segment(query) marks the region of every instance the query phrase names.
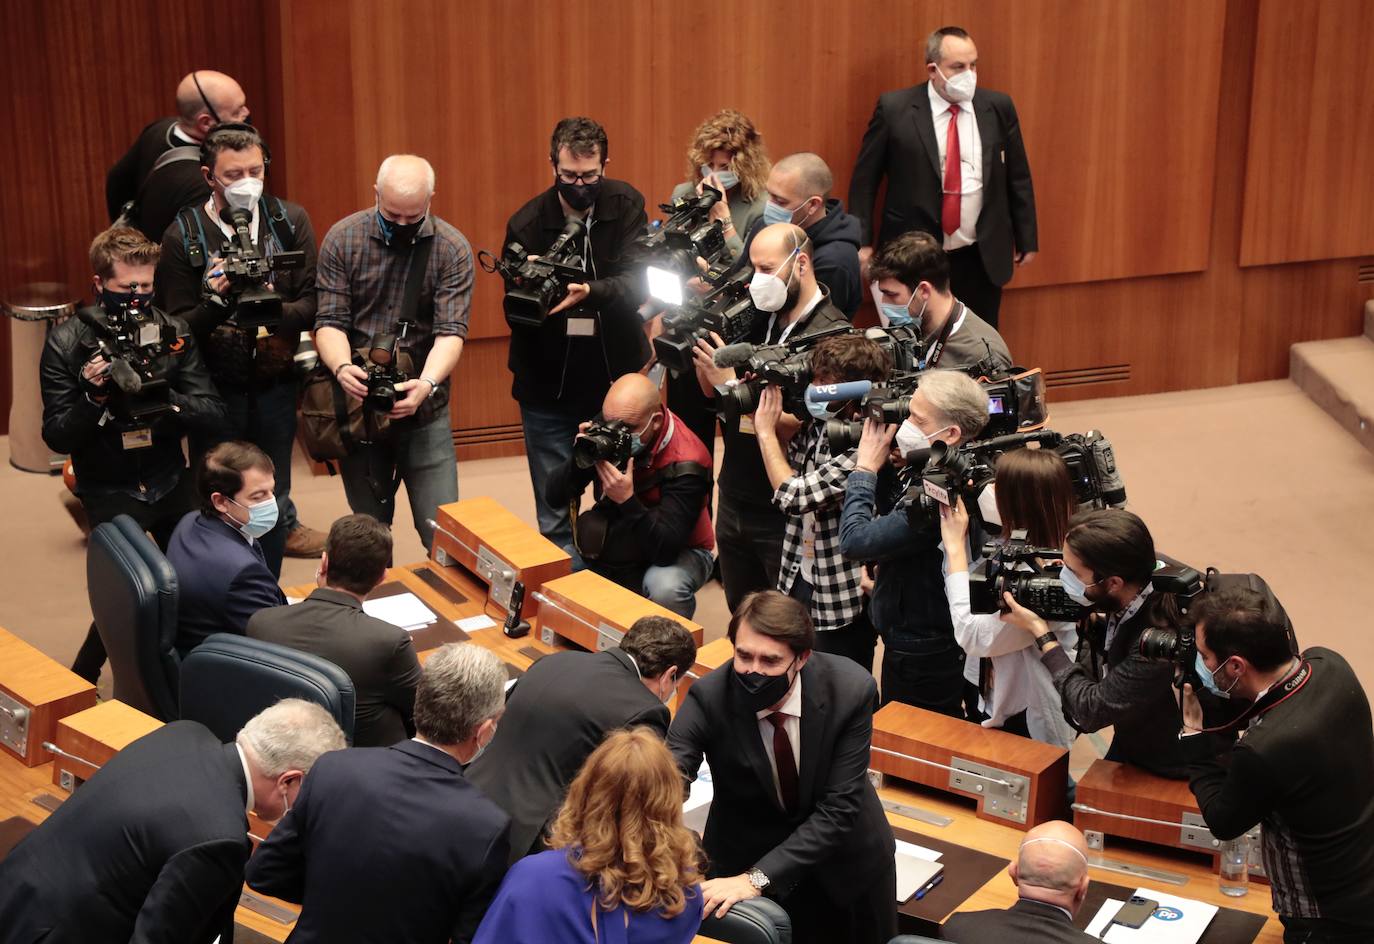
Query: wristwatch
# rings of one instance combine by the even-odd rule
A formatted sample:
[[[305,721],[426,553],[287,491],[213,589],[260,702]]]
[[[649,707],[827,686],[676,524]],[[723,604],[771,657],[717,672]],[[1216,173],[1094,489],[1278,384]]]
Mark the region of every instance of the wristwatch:
[[[770,885],[770,880],[767,875],[757,868],[751,868],[745,874],[750,883],[756,891],[761,893]]]
[[[430,385],[430,391],[429,396],[432,396],[437,387],[437,382],[427,377],[421,376],[418,379],[427,383]]]
[[[1051,644],[1058,642],[1057,637],[1052,630],[1042,635],[1033,638],[1038,650],[1042,652]]]

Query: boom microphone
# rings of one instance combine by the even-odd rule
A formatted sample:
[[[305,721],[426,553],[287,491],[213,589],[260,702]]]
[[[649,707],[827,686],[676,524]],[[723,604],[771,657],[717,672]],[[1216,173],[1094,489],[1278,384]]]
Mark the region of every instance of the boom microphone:
[[[542,256],[555,257],[570,240],[586,231],[586,225],[584,221],[574,216],[568,216],[563,229],[560,234]]]
[[[713,362],[716,367],[725,368],[734,368],[746,365],[754,354],[755,346],[746,342],[726,345],[716,350],[713,356]]]
[[[130,395],[136,395],[141,392],[143,385],[143,380],[133,368],[125,360],[115,359],[110,362],[110,370],[111,378],[121,391]]]

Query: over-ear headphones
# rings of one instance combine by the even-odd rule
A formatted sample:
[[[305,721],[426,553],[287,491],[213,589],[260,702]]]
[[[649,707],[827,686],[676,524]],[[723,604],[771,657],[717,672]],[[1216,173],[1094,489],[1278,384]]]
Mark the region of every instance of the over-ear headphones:
[[[213,167],[213,154],[211,148],[217,142],[217,138],[229,133],[245,134],[251,136],[251,140],[247,141],[244,149],[254,146],[261,148],[265,168],[270,166],[271,158],[269,149],[258,130],[246,122],[226,122],[218,125],[206,134],[200,145],[200,164],[207,168]]]

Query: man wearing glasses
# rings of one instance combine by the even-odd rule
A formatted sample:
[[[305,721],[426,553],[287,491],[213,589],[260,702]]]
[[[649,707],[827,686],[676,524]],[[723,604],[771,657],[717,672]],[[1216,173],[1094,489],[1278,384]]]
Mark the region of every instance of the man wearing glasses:
[[[569,216],[583,220],[587,226],[582,258],[587,280],[572,285],[566,296],[539,327],[513,326],[508,364],[513,376],[512,395],[519,403],[540,532],[567,550],[572,548],[572,530],[567,507],[555,507],[546,499],[546,486],[555,471],[568,464],[579,423],[597,413],[613,379],[640,370],[649,358],[649,347],[636,309],[642,293],[628,257],[631,242],[644,231],[646,220],[644,197],[628,183],[604,177],[609,145],[603,127],[587,117],[571,117],[557,123],[550,145],[553,185],[520,208],[509,220],[505,243],[518,242],[533,255],[546,251],[563,229]]]

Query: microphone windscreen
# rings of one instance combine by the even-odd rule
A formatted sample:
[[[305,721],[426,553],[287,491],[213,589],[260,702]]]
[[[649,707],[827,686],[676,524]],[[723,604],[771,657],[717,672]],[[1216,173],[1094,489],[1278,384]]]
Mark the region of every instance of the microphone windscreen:
[[[716,350],[713,356],[715,366],[723,368],[734,368],[747,364],[754,351],[754,345],[742,342],[724,346]]]
[[[127,394],[135,395],[141,392],[143,382],[141,378],[125,360],[116,359],[111,362],[110,374],[113,380],[120,390]]]

